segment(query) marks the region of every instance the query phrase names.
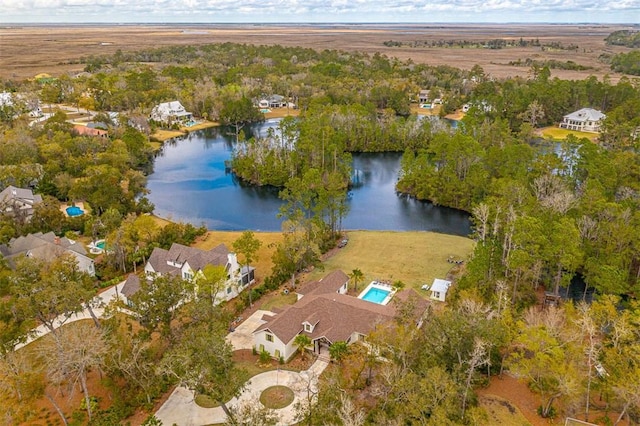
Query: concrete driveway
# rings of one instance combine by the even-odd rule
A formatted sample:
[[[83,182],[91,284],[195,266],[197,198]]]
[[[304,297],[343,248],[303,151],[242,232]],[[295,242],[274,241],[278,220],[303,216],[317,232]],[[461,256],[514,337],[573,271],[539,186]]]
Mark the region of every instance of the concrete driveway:
[[[270,410],[278,417],[277,426],[286,426],[295,424],[297,413],[296,407],[298,403],[305,405],[309,399],[314,400],[317,392],[318,378],[328,364],[325,360],[318,359],[309,369],[301,372],[282,370],[267,371],[251,378],[240,396],[229,401],[227,405],[233,410],[248,405],[252,406],[261,405],[259,399],[262,392],[269,387],[276,385],[286,386],[294,392],[294,399],[292,403],[282,409]],[[177,387],[155,414],[164,426],[176,425],[181,426],[198,426],[223,423],[227,420],[226,415],[221,407],[209,408],[203,408],[194,403],[194,392],[182,387]]]
[[[274,313],[266,310],[258,310],[236,327],[235,332],[232,332],[227,335],[227,340],[232,346],[234,350],[247,349],[253,349],[253,331],[266,322],[262,320],[263,315],[267,314],[274,315]]]

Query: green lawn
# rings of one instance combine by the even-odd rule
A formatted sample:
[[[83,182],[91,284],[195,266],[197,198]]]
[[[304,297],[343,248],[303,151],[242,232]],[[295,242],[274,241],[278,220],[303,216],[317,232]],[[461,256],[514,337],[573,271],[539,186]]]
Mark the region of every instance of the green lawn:
[[[573,134],[576,138],[586,138],[594,142],[600,134],[594,133],[582,132],[563,129],[553,126],[540,129],[542,136],[546,139],[550,139],[558,141],[561,141],[567,138],[569,134]]]
[[[407,288],[412,287],[417,290],[425,283],[431,284],[434,278],[444,278],[453,265],[446,260],[451,256],[460,259],[467,259],[473,250],[474,243],[471,239],[443,234],[419,231],[411,232],[376,231],[351,231],[347,233],[349,240],[347,246],[339,250],[324,263],[324,272],[317,268],[305,277],[305,281],[319,279],[334,269],[340,269],[348,274],[354,269],[360,269],[366,278],[359,286],[361,290],[369,282],[376,279],[395,281],[399,280],[405,283]]]
[[[300,283],[318,279],[335,269],[341,269],[347,274],[357,268],[363,272],[365,280],[360,287],[372,280],[379,279],[394,281],[401,280],[408,286],[418,289],[425,283],[431,284],[434,278],[444,278],[453,265],[446,261],[451,256],[460,259],[467,259],[473,250],[474,242],[468,238],[423,231],[398,232],[390,231],[348,231],[349,242],[346,247],[339,249],[323,263],[324,270],[318,268],[307,274],[300,275]],[[259,259],[255,263],[257,276],[260,280],[270,273],[272,265],[271,259],[274,249],[272,244],[282,240],[282,233],[271,233],[255,232],[256,237],[264,243],[259,252]],[[241,232],[210,231],[204,239],[196,242],[195,246],[202,249],[209,249],[221,243],[231,247],[231,243],[240,236]],[[268,308],[294,303],[295,299],[292,295],[286,296],[282,295],[268,301]]]

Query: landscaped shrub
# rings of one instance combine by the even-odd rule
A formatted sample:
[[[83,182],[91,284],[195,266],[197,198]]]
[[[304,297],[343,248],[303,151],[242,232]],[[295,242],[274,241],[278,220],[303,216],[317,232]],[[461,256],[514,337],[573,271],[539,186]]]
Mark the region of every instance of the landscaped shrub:
[[[260,363],[265,364],[269,363],[271,361],[271,357],[270,353],[265,350],[262,350],[259,355],[259,359]]]

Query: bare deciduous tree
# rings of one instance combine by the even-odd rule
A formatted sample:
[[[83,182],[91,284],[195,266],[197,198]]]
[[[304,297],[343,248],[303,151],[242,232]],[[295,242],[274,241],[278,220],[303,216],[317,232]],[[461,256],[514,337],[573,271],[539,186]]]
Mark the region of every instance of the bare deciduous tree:
[[[93,416],[89,390],[87,386],[87,374],[94,368],[100,369],[103,365],[107,350],[106,338],[101,330],[86,323],[80,322],[60,329],[58,340],[43,346],[40,356],[47,370],[47,374],[53,383],[60,385],[67,383],[72,392],[79,383],[84,396],[88,416],[90,420]]]

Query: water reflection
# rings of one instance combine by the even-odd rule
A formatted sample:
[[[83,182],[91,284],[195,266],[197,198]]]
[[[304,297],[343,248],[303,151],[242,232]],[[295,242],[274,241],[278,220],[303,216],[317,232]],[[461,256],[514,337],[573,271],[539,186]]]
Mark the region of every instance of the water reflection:
[[[278,198],[279,189],[272,187],[258,187],[246,184],[225,170],[224,162],[230,158],[235,138],[234,132],[224,128],[212,128],[190,133],[187,137],[165,144],[160,154],[156,157],[153,174],[148,178],[149,199],[156,206],[155,211],[159,216],[190,222],[197,225],[204,224],[210,229],[225,230],[241,230],[248,229],[270,231],[280,230],[280,220],[276,217],[282,202]],[[350,214],[343,220],[343,226],[348,229],[391,230],[428,230],[457,235],[467,235],[471,232],[467,213],[415,200],[406,196],[396,194],[395,186],[400,166],[401,153],[382,153],[378,154],[353,154],[353,169],[360,182],[352,188],[349,195]],[[277,127],[277,120],[243,129],[248,138],[255,133],[266,134],[268,127]]]

